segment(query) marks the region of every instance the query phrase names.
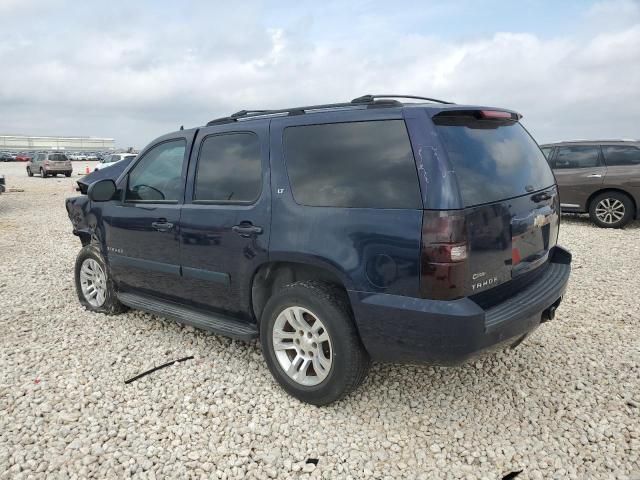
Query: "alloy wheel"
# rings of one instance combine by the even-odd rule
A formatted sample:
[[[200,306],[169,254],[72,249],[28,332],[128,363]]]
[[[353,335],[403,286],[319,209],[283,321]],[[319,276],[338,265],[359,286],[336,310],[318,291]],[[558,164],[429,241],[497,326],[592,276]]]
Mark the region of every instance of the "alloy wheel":
[[[625,215],[625,207],[623,202],[614,198],[604,198],[596,205],[595,212],[596,217],[602,222],[609,225],[614,224],[622,220]]]
[[[332,351],[331,340],[325,326],[317,315],[305,308],[297,306],[292,306],[284,309],[277,317],[272,332],[273,347],[279,364],[288,376],[297,383],[306,386],[314,386],[319,384],[327,378],[332,366]]]
[[[80,283],[82,292],[84,297],[89,304],[94,307],[99,307],[103,305],[106,299],[106,276],[103,269],[97,261],[91,258],[84,259],[84,261],[80,270]]]

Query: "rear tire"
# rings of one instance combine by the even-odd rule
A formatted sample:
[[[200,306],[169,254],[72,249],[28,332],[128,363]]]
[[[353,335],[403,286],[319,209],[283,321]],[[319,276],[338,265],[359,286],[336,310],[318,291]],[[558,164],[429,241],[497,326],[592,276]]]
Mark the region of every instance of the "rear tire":
[[[32,171],[31,171],[30,167],[27,167],[27,173],[29,177],[33,177],[34,176]]]
[[[40,171],[41,178],[46,178],[47,174],[45,173],[44,169],[41,168]]]
[[[71,172],[65,172],[65,177],[69,177],[71,176]]]
[[[301,281],[283,287],[268,300],[261,317],[260,334],[263,356],[273,376],[287,393],[300,400],[318,406],[326,405],[344,397],[356,388],[365,378],[371,361],[360,340],[353,321],[348,300],[344,291],[334,286],[319,281]]]
[[[97,247],[91,245],[87,245],[81,249],[76,259],[75,266],[75,280],[76,292],[80,302],[87,310],[112,315],[123,312],[127,309],[117,298],[115,286],[110,276],[109,270]]]
[[[622,193],[610,191],[612,192],[604,192],[596,196],[591,202],[589,208],[590,217],[593,223],[602,228],[622,228],[634,218],[635,212],[634,206],[630,197]]]

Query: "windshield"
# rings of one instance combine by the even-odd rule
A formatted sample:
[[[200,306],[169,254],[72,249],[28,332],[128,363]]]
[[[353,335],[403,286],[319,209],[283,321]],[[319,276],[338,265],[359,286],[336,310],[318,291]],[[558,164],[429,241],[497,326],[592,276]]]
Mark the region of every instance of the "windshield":
[[[456,175],[464,205],[471,206],[516,197],[551,186],[555,181],[550,168],[539,147],[519,122],[498,122],[458,116],[454,117],[433,118],[437,129]]]
[[[67,161],[68,159],[66,155],[62,154],[50,154],[49,156],[49,160],[54,161]]]

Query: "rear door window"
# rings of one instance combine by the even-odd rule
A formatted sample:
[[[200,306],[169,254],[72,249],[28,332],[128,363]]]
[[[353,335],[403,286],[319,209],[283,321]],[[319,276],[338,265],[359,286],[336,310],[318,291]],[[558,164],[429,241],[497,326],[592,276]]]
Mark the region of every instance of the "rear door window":
[[[640,148],[635,146],[613,145],[609,146],[603,146],[602,149],[604,155],[606,166],[619,166],[640,165]]]
[[[545,157],[536,143],[519,122],[500,122],[475,119],[473,116],[453,115],[434,117],[434,122],[456,175],[463,203],[467,207],[516,197],[552,186],[555,180]]]
[[[199,155],[195,184],[194,201],[252,203],[260,196],[262,181],[262,173],[259,137],[252,132],[214,135],[205,138],[202,143]]]
[[[422,209],[422,201],[415,163],[406,127],[403,120],[385,120],[298,126],[289,127],[284,130],[285,161],[294,199],[299,204],[313,206],[408,209]]]
[[[554,161],[553,168],[557,169],[590,168],[600,166],[600,162],[599,158],[600,150],[598,146],[578,146],[568,146],[558,147]]]

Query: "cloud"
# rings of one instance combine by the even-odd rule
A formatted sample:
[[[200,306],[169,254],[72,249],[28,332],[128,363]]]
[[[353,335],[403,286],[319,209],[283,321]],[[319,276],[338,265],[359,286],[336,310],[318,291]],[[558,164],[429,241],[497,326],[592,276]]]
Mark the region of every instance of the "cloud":
[[[276,15],[258,1],[225,6],[202,1],[169,10],[139,1],[115,6],[58,2],[33,8],[33,2],[0,1],[5,33],[0,45],[0,133],[114,135],[120,146],[143,146],[155,137],[179,127],[201,125],[210,119],[246,108],[272,108],[319,102],[344,101],[366,93],[411,93],[444,98],[458,102],[509,107],[524,113],[524,123],[540,142],[564,138],[639,137],[640,93],[640,6],[636,1],[598,3],[565,22],[572,26],[553,35],[505,30],[463,38],[431,34],[428,24],[430,11],[424,14],[424,28],[404,28],[403,17],[390,19],[370,7],[360,21],[353,11],[354,22],[335,21],[318,10],[305,11],[293,5]]]

